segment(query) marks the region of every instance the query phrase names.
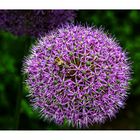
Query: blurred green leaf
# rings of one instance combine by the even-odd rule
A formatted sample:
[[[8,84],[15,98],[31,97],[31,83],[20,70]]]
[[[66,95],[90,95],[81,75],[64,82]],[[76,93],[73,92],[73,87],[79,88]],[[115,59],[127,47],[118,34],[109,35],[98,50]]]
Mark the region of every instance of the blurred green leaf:
[[[128,22],[139,22],[139,11],[133,10],[130,12],[130,17],[131,21]]]
[[[35,113],[33,111],[30,105],[29,107],[29,103],[28,105],[27,102],[24,100],[22,100],[21,105],[22,110],[28,117],[33,118],[34,118]]]

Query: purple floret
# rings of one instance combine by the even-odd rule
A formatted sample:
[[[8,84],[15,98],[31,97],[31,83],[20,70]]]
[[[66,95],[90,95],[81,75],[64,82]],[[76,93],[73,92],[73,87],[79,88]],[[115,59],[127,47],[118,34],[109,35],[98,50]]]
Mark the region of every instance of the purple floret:
[[[0,30],[2,30],[7,31],[19,36],[22,35],[27,35],[31,36],[38,37],[41,35],[43,35],[49,31],[55,28],[60,26],[60,25],[73,22],[76,15],[75,11],[71,10],[0,10]]]
[[[31,51],[31,55],[25,60],[24,67],[24,71],[27,75],[26,82],[29,88],[30,92],[30,100],[34,109],[40,110],[40,113],[44,119],[53,120],[57,124],[62,125],[65,121],[69,124],[75,127],[87,127],[95,123],[104,123],[108,118],[110,119],[115,116],[119,109],[124,107],[125,101],[128,95],[128,80],[130,80],[130,63],[129,63],[125,52],[123,52],[119,44],[113,39],[102,31],[95,28],[85,27],[78,25],[77,26],[71,25],[67,25],[45,35],[47,36],[41,38],[36,45],[34,45]]]

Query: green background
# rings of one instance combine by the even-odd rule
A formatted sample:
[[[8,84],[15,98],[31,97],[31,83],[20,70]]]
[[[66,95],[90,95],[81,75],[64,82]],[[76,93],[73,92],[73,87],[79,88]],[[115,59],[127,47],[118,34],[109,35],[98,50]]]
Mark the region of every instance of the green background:
[[[29,50],[35,41],[32,37],[24,36],[18,37],[6,32],[0,31],[0,129],[17,129],[28,130],[32,129],[45,130],[56,130],[73,129],[75,128],[70,128],[66,126],[66,124],[62,126],[58,126],[53,123],[45,122],[40,118],[37,112],[33,112],[26,95],[28,95],[28,92],[25,86],[23,86],[23,76],[21,71],[24,58],[29,52]],[[106,123],[101,125],[96,125],[92,126],[88,129],[134,129],[140,129],[140,68],[140,12],[135,10],[125,10],[121,11],[117,10],[110,11],[112,10],[76,10],[77,16],[75,20],[75,24],[79,23],[83,25],[94,25],[99,28],[101,27],[105,29],[105,32],[109,32],[112,36],[116,37],[123,49],[127,51],[129,56],[132,63],[132,68],[133,72],[132,75],[131,88],[129,92],[131,93],[126,103],[125,108],[120,110],[116,117],[111,120],[106,121]]]

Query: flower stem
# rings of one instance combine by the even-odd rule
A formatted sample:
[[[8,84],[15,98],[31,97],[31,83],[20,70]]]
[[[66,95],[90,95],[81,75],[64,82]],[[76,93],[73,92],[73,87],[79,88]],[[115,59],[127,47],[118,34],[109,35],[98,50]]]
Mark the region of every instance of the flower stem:
[[[18,88],[17,99],[15,113],[14,123],[15,121],[14,125],[14,129],[17,129],[15,130],[19,129],[19,124],[20,116],[20,112],[22,97],[22,76],[21,76],[18,81]]]

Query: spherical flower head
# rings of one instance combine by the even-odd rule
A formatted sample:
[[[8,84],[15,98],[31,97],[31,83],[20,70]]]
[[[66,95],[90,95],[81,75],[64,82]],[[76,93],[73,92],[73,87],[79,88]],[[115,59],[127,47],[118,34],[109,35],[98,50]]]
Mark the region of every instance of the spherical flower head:
[[[26,83],[29,87],[30,91],[30,100],[34,109],[40,110],[40,113],[44,119],[52,120],[57,124],[61,125],[65,122],[75,127],[88,127],[95,123],[103,123],[109,118],[115,117],[116,114],[120,108],[124,107],[125,101],[127,96],[128,82],[130,78],[130,68],[126,54],[119,45],[115,40],[101,30],[95,29],[97,28],[84,27],[80,25],[75,26],[73,25],[67,25],[55,31],[51,32],[44,37],[39,40],[37,44],[32,47],[31,54],[25,61],[24,66],[24,71],[27,75]]]
[[[70,23],[73,22],[76,15],[75,11],[71,10],[0,10],[0,29],[6,31],[7,31],[19,36],[23,35],[27,35],[35,37],[40,37],[38,36],[42,35],[50,30],[54,29],[54,28],[58,27],[62,24]]]

